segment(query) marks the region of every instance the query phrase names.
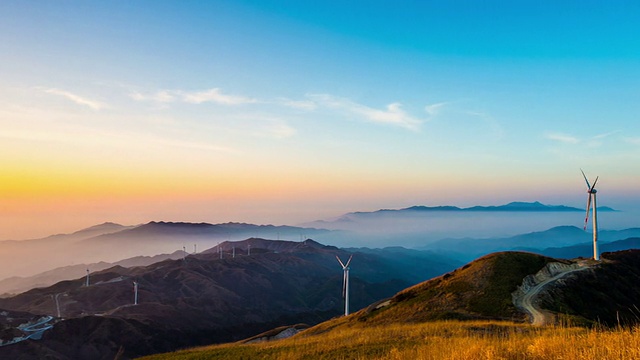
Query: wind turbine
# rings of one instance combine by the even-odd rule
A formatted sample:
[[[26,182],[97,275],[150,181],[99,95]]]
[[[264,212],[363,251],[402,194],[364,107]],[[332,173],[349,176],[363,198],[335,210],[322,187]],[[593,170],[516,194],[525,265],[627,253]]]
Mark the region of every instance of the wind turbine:
[[[349,266],[352,259],[352,255],[351,255],[345,265],[336,254],[336,258],[342,267],[344,272],[343,283],[343,294],[342,294],[345,300],[345,316],[349,316]]]
[[[597,190],[594,188],[598,180],[597,176],[592,186],[586,176],[582,170],[581,171],[587,185],[588,198],[587,202],[585,222],[584,229],[585,231],[587,226],[589,217],[589,212],[593,202],[593,213],[592,217],[593,233],[593,240],[594,260],[599,261],[599,255],[597,241],[598,230],[597,229],[597,209],[596,196]]]

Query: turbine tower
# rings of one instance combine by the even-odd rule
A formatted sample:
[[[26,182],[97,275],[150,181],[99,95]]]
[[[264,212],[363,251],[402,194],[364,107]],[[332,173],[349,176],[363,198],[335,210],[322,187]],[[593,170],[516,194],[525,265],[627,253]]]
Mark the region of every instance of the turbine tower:
[[[336,254],[336,258],[342,267],[344,272],[343,283],[343,294],[342,294],[345,300],[345,316],[349,316],[349,266],[352,259],[352,255],[351,255],[345,265]]]
[[[587,185],[587,190],[588,196],[585,221],[584,230],[586,230],[589,218],[589,211],[593,205],[592,223],[593,227],[593,242],[594,260],[599,261],[600,259],[598,249],[597,238],[598,234],[597,221],[597,208],[596,195],[597,191],[595,188],[598,178],[597,176],[592,186],[586,176],[582,170],[581,171]]]
[[[138,282],[136,281],[133,282],[134,288],[134,305],[137,305],[138,303]]]

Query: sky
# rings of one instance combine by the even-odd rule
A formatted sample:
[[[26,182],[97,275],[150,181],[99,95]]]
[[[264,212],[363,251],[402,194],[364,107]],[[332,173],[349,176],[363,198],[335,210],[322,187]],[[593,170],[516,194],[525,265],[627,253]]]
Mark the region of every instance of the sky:
[[[599,204],[625,210],[640,208],[640,28],[640,3],[632,1],[381,1],[20,1],[4,0],[0,4],[0,239],[23,239],[73,231],[109,220],[128,225],[152,221],[235,222],[293,224],[337,216],[347,212],[424,205],[498,205],[513,201],[536,201],[582,207],[587,200],[580,168],[593,180],[598,175]]]

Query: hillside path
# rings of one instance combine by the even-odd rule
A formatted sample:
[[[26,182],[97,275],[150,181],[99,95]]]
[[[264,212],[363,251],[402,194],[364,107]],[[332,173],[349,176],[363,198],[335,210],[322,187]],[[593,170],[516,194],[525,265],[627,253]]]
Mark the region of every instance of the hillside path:
[[[529,290],[524,296],[522,300],[522,307],[532,316],[532,324],[540,326],[550,323],[553,319],[551,313],[538,307],[536,301],[539,294],[546,286],[566,276],[571,273],[584,270],[590,268],[586,263],[580,263],[581,267],[567,270],[559,273],[541,282]]]

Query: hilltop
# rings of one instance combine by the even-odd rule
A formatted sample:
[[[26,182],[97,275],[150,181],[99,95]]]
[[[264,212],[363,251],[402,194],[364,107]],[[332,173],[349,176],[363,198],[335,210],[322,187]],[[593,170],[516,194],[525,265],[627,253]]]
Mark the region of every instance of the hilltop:
[[[501,252],[485,256],[451,272],[424,282],[401,291],[389,299],[375,304],[355,314],[352,321],[364,321],[370,324],[384,324],[392,322],[422,322],[435,320],[456,319],[462,320],[481,319],[524,320],[524,315],[515,308],[511,295],[522,282],[525,276],[536,273],[548,263],[556,260],[535,254],[516,252]]]

